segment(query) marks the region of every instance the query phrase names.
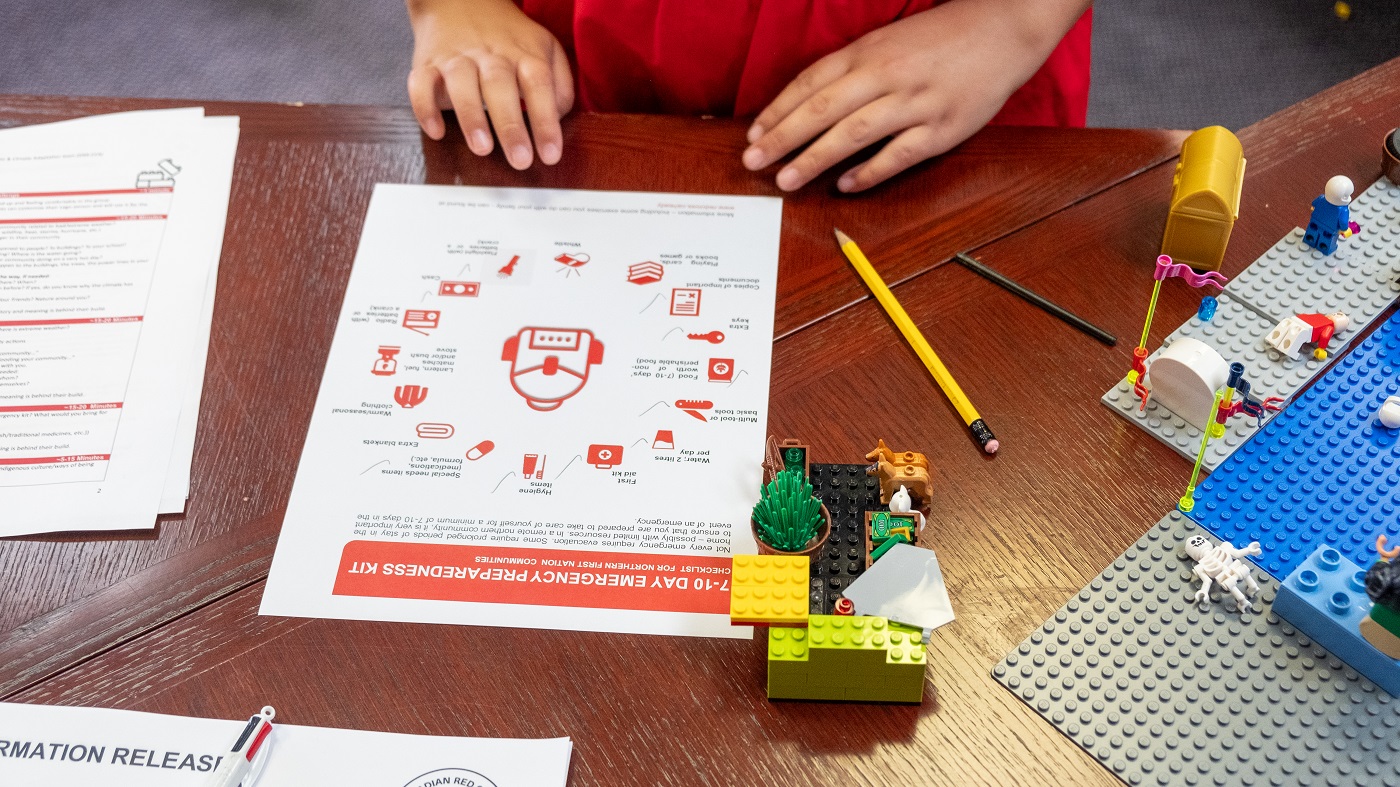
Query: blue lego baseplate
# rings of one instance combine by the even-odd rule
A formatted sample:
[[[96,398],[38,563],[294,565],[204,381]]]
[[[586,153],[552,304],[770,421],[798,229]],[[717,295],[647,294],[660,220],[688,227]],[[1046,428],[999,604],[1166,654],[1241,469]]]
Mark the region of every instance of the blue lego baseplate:
[[[1217,537],[1239,545],[1258,540],[1264,553],[1252,559],[1276,579],[1288,576],[1320,545],[1332,546],[1354,563],[1370,565],[1376,536],[1395,524],[1400,515],[1400,455],[1396,454],[1400,435],[1378,423],[1376,412],[1383,401],[1400,387],[1400,316],[1387,321],[1231,456],[1198,487],[1190,517]]]
[[[993,677],[1128,785],[1314,785],[1331,787],[1400,784],[1400,703],[1271,612],[1278,583],[1255,572],[1261,588],[1252,601],[1256,611],[1242,615],[1216,592],[1205,610],[1191,600],[1198,583],[1181,545],[1201,529],[1178,513],[1172,511],[992,669]]]
[[[1365,591],[1365,569],[1342,556],[1333,547],[1321,546],[1281,584],[1273,608],[1276,615],[1325,648],[1393,696],[1400,697],[1400,661],[1391,659],[1368,642],[1359,632],[1359,623],[1369,615],[1372,604]]]

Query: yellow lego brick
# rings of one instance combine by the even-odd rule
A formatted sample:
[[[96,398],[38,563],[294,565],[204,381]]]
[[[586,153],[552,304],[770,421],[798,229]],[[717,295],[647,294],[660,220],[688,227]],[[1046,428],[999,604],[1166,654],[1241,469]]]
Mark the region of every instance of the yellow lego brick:
[[[735,555],[732,560],[731,587],[731,624],[741,624],[797,627],[806,626],[808,617],[809,558],[805,556],[759,555]]]
[[[926,658],[920,630],[894,623],[879,617],[813,615],[807,629],[772,629],[769,633],[768,660],[768,695],[770,699],[809,699],[917,703],[922,701]]]

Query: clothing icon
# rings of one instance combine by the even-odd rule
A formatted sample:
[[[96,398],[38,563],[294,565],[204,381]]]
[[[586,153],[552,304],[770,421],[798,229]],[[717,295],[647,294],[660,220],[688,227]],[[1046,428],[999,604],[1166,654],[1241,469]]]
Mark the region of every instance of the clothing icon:
[[[416,385],[396,386],[394,394],[395,402],[404,408],[409,409],[413,408],[425,401],[429,391],[428,388]]]

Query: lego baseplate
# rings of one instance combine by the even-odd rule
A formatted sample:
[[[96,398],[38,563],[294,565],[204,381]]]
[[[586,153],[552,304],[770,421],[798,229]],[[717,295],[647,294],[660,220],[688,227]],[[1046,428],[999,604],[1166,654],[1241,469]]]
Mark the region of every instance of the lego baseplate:
[[[1302,243],[1303,230],[1297,228],[1227,284],[1225,291],[1273,323],[1295,314],[1345,312],[1351,324],[1332,341],[1338,353],[1389,307],[1400,293],[1400,188],[1383,177],[1351,202],[1351,217],[1361,228],[1357,234],[1339,241],[1333,255],[1326,255]]]
[[[866,569],[865,531],[865,512],[886,509],[880,504],[878,479],[866,475],[866,464],[820,464],[812,463],[809,477],[814,493],[827,507],[832,517],[832,528],[827,544],[819,554],[813,556],[811,566],[810,614],[832,614],[836,602],[845,588]]]
[[[1193,522],[1172,511],[992,670],[993,677],[1128,785],[1371,785],[1400,783],[1400,703],[1270,612],[1278,583],[1256,572],[1262,590],[1253,600],[1256,612],[1241,614],[1217,593],[1204,611],[1191,597],[1197,585],[1181,546],[1187,536],[1202,532]]]
[[[1163,349],[1182,337],[1196,339],[1212,347],[1227,360],[1244,364],[1244,374],[1256,398],[1279,397],[1288,401],[1327,364],[1306,353],[1300,358],[1288,358],[1265,344],[1264,339],[1275,325],[1228,295],[1221,293],[1214,318],[1206,322],[1194,316],[1164,340]],[[1145,410],[1125,379],[1101,397],[1103,403],[1130,420],[1189,460],[1194,461],[1200,447],[1202,432],[1151,398]],[[1227,421],[1225,435],[1210,441],[1203,464],[1208,469],[1214,469],[1259,430],[1258,419],[1241,415]],[[1160,353],[1160,349],[1149,358],[1149,364]]]
[[[1334,255],[1326,256],[1302,243],[1302,230],[1297,228],[1230,282],[1220,296],[1216,316],[1207,323],[1193,317],[1164,340],[1163,348],[1184,335],[1214,347],[1228,361],[1245,363],[1245,374],[1259,397],[1276,396],[1289,400],[1331,360],[1317,361],[1307,351],[1299,359],[1287,359],[1263,343],[1263,338],[1282,318],[1299,313],[1347,312],[1352,324],[1331,342],[1330,351],[1335,358],[1400,295],[1400,188],[1382,178],[1352,202],[1352,216],[1362,228],[1360,233],[1342,241]],[[1144,411],[1123,378],[1101,398],[1102,402],[1193,462],[1200,446],[1200,431],[1152,400]],[[1259,430],[1255,420],[1237,416],[1229,421],[1224,437],[1212,440],[1202,465],[1212,471]]]
[[[1277,580],[1287,576],[1319,546],[1329,545],[1360,566],[1373,562],[1376,535],[1387,532],[1395,539],[1400,511],[1400,434],[1378,423],[1376,412],[1383,401],[1400,387],[1400,318],[1392,318],[1370,335],[1206,479],[1197,490],[1190,517],[1214,535],[1239,545],[1259,540],[1264,554],[1252,559]]]

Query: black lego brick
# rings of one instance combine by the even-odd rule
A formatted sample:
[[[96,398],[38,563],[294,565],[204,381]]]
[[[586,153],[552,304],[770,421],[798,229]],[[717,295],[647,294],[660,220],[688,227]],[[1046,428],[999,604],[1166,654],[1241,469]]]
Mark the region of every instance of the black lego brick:
[[[877,478],[866,476],[866,464],[810,464],[810,479],[815,494],[826,505],[832,516],[832,528],[827,544],[813,560],[811,567],[810,614],[831,614],[842,591],[864,571],[866,563],[864,524],[866,512],[883,509],[879,499],[879,487]]]

